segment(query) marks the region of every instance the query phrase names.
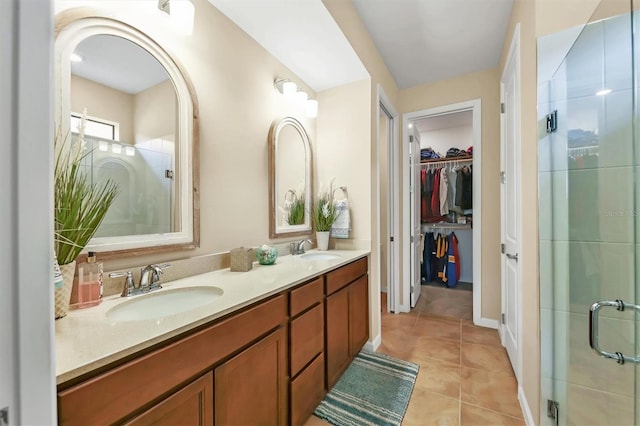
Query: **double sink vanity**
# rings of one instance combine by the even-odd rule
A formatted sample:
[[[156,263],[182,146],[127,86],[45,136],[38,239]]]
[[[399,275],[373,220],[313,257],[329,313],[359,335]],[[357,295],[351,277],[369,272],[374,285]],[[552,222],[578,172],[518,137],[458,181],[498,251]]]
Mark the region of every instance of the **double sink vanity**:
[[[280,257],[275,265],[256,265],[248,272],[231,272],[225,269],[164,283],[162,289],[145,295],[123,298],[117,295],[106,297],[100,306],[74,311],[56,323],[56,370],[58,390],[58,419],[60,424],[217,424],[303,424],[367,341],[369,335],[368,250],[333,250],[329,252],[312,251],[302,255]]]

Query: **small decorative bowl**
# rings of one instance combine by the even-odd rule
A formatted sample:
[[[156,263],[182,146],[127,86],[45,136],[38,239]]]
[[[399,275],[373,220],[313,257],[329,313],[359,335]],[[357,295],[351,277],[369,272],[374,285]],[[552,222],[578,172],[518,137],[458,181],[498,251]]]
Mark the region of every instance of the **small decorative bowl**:
[[[256,248],[256,257],[259,264],[264,265],[270,265],[274,264],[276,260],[278,255],[276,247],[271,247],[267,245],[263,245],[263,246]]]

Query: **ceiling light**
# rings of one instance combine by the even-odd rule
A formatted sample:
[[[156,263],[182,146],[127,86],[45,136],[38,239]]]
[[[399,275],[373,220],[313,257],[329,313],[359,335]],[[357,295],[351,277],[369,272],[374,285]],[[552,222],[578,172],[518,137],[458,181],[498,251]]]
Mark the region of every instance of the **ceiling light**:
[[[170,16],[170,21],[176,32],[185,35],[191,35],[193,31],[195,10],[194,6],[190,0],[158,0],[158,9]]]
[[[317,117],[318,113],[318,101],[314,99],[308,99],[306,102],[306,115],[311,118],[313,118]]]
[[[70,57],[70,61],[73,62],[82,62],[83,58],[81,56],[76,53],[72,53]]]
[[[597,92],[596,93],[597,96],[604,96],[610,93],[611,93],[612,90],[610,89],[602,89]]]
[[[408,128],[411,128],[409,129],[413,128],[413,123],[409,123],[408,126]]]

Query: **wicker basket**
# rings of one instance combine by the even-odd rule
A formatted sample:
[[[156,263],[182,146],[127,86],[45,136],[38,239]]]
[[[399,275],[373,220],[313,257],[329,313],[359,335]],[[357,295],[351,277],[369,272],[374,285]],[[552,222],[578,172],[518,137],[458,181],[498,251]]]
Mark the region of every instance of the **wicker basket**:
[[[76,262],[74,261],[65,265],[60,265],[60,269],[63,277],[63,287],[55,289],[55,318],[58,319],[66,316],[69,309],[71,292],[72,292],[73,282],[75,271]]]

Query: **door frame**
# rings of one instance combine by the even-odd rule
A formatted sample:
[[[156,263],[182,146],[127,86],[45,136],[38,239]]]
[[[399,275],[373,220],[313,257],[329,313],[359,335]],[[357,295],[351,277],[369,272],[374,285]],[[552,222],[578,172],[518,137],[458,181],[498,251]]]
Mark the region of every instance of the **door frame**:
[[[473,221],[474,225],[472,231],[473,245],[473,321],[475,325],[493,328],[498,328],[497,320],[482,317],[482,217],[482,197],[481,193],[482,183],[482,121],[482,103],[481,98],[471,100],[403,114],[403,163],[403,237],[403,283],[403,294],[409,295],[410,289],[410,269],[412,261],[418,261],[418,259],[411,259],[411,243],[408,237],[411,233],[409,180],[411,171],[409,167],[409,138],[408,125],[410,121],[465,111],[472,111],[473,123],[473,164],[474,170],[473,189]],[[409,298],[405,297],[401,308],[401,312],[410,312]]]
[[[399,144],[399,129],[397,125],[399,114],[379,83],[377,87],[378,112],[376,116],[376,140],[378,153],[380,148],[380,125],[379,118],[382,107],[389,118],[387,148],[388,146],[387,159],[388,192],[387,196],[388,218],[387,228],[389,236],[394,236],[395,244],[388,244],[387,258],[382,261],[387,262],[387,284],[387,312],[400,312],[398,285],[400,281],[400,228],[400,205],[399,200],[400,186],[398,159],[400,155]],[[379,161],[376,176],[377,195],[380,193],[380,184]],[[377,215],[378,220],[377,229],[381,229],[380,225],[380,211]],[[380,201],[377,208],[380,209]]]
[[[500,103],[504,103],[505,82],[506,73],[509,69],[509,65],[513,60],[513,76],[516,81],[516,90],[514,94],[515,122],[515,129],[516,140],[514,141],[516,161],[514,166],[516,171],[521,170],[522,161],[520,145],[521,125],[521,83],[520,72],[521,68],[520,59],[520,26],[518,22],[515,27],[500,81]],[[522,335],[523,331],[522,316],[522,267],[518,263],[516,290],[516,301],[517,357],[514,370],[517,381],[521,383],[522,371]],[[516,213],[518,232],[517,253],[522,253],[522,234],[523,226],[522,219],[521,186],[521,173],[516,173],[516,186],[517,190],[516,201]],[[505,113],[500,113],[500,167],[501,172],[505,170],[505,147],[506,127]],[[506,256],[501,253],[501,311],[503,315],[506,311]],[[500,221],[501,243],[505,242],[505,185],[501,183],[500,194]],[[505,346],[505,326],[501,320],[498,329],[502,345]]]

